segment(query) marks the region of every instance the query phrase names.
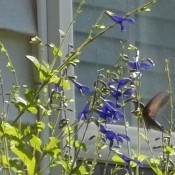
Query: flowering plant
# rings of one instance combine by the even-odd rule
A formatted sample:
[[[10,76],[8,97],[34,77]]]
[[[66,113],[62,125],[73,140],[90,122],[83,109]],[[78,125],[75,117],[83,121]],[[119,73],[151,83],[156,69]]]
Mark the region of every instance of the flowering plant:
[[[174,164],[170,157],[175,154],[174,150],[171,144],[173,117],[170,118],[170,126],[167,132],[154,118],[164,107],[169,101],[172,107],[171,86],[168,65],[168,59],[166,68],[169,82],[168,92],[163,91],[158,94],[145,106],[141,103],[140,93],[141,79],[145,72],[150,70],[155,66],[153,61],[149,58],[145,59],[141,59],[139,50],[137,47],[130,44],[127,51],[134,53],[135,57],[131,58],[125,54],[123,49],[113,70],[98,70],[97,78],[92,88],[80,83],[75,75],[69,75],[69,68],[78,66],[80,53],[86,46],[116,25],[118,25],[123,33],[125,29],[125,23],[135,25],[135,20],[130,17],[133,14],[145,10],[156,1],[152,0],[122,17],[108,10],[104,10],[102,14],[95,25],[93,25],[86,40],[78,47],[72,51],[65,54],[62,53],[62,47],[67,36],[67,32],[60,31],[62,41],[59,47],[52,44],[43,43],[41,39],[37,36],[31,39],[31,44],[38,46],[43,50],[47,48],[51,49],[53,58],[51,63],[44,62],[42,58],[37,58],[27,54],[27,59],[31,61],[36,69],[39,81],[37,87],[31,88],[25,85],[21,86],[18,84],[16,71],[9,56],[7,51],[2,43],[0,44],[1,52],[7,59],[7,67],[14,76],[14,81],[11,88],[8,93],[4,93],[3,83],[1,81],[1,88],[4,108],[1,114],[0,132],[1,138],[0,146],[1,146],[0,162],[2,174],[23,174],[34,175],[47,173],[50,174],[54,168],[58,168],[60,175],[90,175],[94,174],[97,163],[101,161],[100,157],[106,150],[108,153],[107,158],[103,162],[104,166],[102,171],[103,175],[109,174],[113,175],[122,170],[127,174],[135,174],[139,175],[144,166],[148,166],[158,175],[175,174]],[[124,108],[134,104],[136,109],[128,114],[136,118],[138,124],[137,129],[137,150],[132,153],[130,145],[133,141],[129,132],[129,125]],[[162,134],[162,155],[158,158],[155,157],[149,142],[149,137],[146,131],[151,128],[157,128]],[[88,96],[88,99],[82,110],[78,112],[76,119],[72,120],[71,116],[74,115],[74,108],[70,107],[74,99],[68,97],[68,92],[72,90],[72,84],[80,92],[82,96]],[[152,156],[150,157],[142,153],[140,147],[140,137],[143,138]],[[26,123],[23,118],[28,112],[36,117],[35,123]],[[8,111],[11,106],[15,107],[17,112],[13,121],[9,120]],[[109,16],[109,20],[115,22],[108,26],[101,25],[100,22],[104,15]],[[74,17],[72,21],[76,21],[76,18],[85,2],[81,0]],[[89,148],[89,142],[94,145],[94,152],[93,157],[88,158]],[[87,140],[87,133],[93,129],[93,134]],[[120,126],[116,125],[118,122],[123,123],[122,130]],[[109,172],[108,168],[111,163],[114,165]],[[56,67],[58,60],[62,63]],[[139,128],[142,122],[144,129]],[[8,101],[4,99],[7,94],[8,98]],[[122,48],[126,47],[121,42]],[[24,92],[21,96],[21,88]],[[62,62],[58,59],[64,58]],[[94,34],[97,28],[98,32]]]

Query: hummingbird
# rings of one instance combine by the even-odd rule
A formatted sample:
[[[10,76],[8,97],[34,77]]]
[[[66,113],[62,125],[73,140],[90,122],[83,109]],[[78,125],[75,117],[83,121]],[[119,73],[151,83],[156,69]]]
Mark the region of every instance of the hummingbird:
[[[143,120],[144,118],[145,125],[147,129],[148,130],[152,128],[160,131],[165,132],[164,128],[159,122],[155,120],[156,116],[162,112],[165,108],[166,104],[167,104],[169,99],[169,95],[168,92],[164,91],[161,91],[152,98],[151,98],[149,102],[145,105],[144,104],[134,100],[131,101],[134,103],[135,107],[135,111],[132,111],[132,113],[136,113],[139,107],[141,109]]]

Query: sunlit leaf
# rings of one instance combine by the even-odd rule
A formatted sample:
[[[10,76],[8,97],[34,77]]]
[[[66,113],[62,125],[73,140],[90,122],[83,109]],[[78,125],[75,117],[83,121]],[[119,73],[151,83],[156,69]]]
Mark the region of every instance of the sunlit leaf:
[[[30,106],[26,109],[29,111],[33,114],[37,114],[38,112],[37,108],[33,106]]]
[[[159,165],[160,164],[160,160],[158,159],[152,159],[154,158],[150,159],[150,163],[155,166]]]
[[[145,158],[146,160],[148,156],[147,156],[143,154],[139,154],[137,157],[140,162],[141,160],[141,162],[145,160]]]
[[[65,161],[67,160],[64,160],[62,156],[59,156],[59,160],[58,163],[63,167],[66,172],[68,172],[69,175],[70,170],[70,166],[69,162]]]
[[[89,173],[87,171],[85,167],[86,166],[80,166],[78,169],[81,175],[85,175]]]
[[[37,36],[36,36],[32,38],[31,39],[30,43],[33,44],[40,44],[41,43],[41,39]]]
[[[8,123],[2,122],[0,126],[2,133],[2,134],[11,136],[15,136],[15,137],[20,139],[22,137],[18,130],[18,129],[11,125],[9,124],[11,123]]]
[[[45,151],[49,151],[53,149],[53,148],[57,148],[58,147],[58,143],[61,142],[55,137],[49,137],[49,141],[50,140],[48,144],[47,143],[44,149]]]
[[[175,152],[173,148],[168,146],[165,146],[164,148],[164,152],[167,154],[172,155],[170,156],[175,155]]]
[[[0,163],[4,168],[8,168],[9,167],[9,163],[7,155],[0,154]]]
[[[67,125],[64,130],[64,131],[66,134],[70,134],[74,132],[71,126],[69,125]]]
[[[55,76],[51,77],[51,78],[49,82],[52,83],[58,83],[60,81],[60,77],[56,76]]]
[[[9,61],[6,66],[11,72],[15,72],[15,70],[13,66]]]
[[[119,156],[118,155],[114,155],[112,158],[113,161],[119,163],[125,163],[123,159]]]
[[[27,170],[27,174],[29,175],[33,175],[35,171],[35,167],[36,163],[35,157],[31,154],[30,154],[25,150],[20,147],[21,148],[19,148],[14,145],[11,146],[11,151],[19,157],[22,162],[26,165]]]
[[[49,67],[47,66],[49,66],[46,62],[44,65],[40,64],[40,63],[37,58],[36,58],[33,56],[27,55],[26,57],[33,63],[39,72],[39,76],[42,81],[45,81],[51,78],[52,73],[49,71]]]
[[[37,125],[37,127],[38,131],[42,131],[45,127],[45,123],[41,121],[40,121],[36,123]]]
[[[135,162],[131,161],[130,164],[131,167],[133,168],[137,166],[137,164]]]
[[[69,90],[70,88],[70,82],[67,80],[62,80],[60,85],[62,85],[60,86],[64,89],[62,90]]]
[[[158,175],[163,175],[163,173],[159,167],[158,166],[160,162],[158,159],[152,159],[149,161],[147,160],[148,163],[151,169]]]
[[[28,144],[35,149],[40,152],[42,152],[41,149],[42,142],[40,138],[35,135],[32,134],[32,138],[29,140]]]

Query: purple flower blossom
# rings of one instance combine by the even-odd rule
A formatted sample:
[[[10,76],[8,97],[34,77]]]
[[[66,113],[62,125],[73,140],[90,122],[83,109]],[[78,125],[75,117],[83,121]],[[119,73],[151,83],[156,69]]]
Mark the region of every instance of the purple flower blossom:
[[[63,89],[58,82],[56,85],[55,83],[55,91],[59,93],[60,93],[64,90]]]
[[[127,78],[123,78],[125,79],[122,79],[114,81],[108,82],[107,84],[110,88],[110,92],[112,96],[116,99],[117,103],[119,102],[119,98],[121,97],[122,93],[122,92],[121,88],[126,85],[130,82],[131,82],[131,80]]]
[[[89,104],[88,103],[84,106],[84,110],[83,108],[82,113],[81,111],[78,115],[78,121],[83,120],[88,120],[88,115],[90,111]]]
[[[132,87],[127,88],[123,93],[125,100],[135,97],[135,93],[136,89],[135,86],[130,86]]]
[[[151,59],[141,60],[140,62],[140,53],[138,49],[137,52],[137,53],[134,61],[128,61],[128,65],[134,70],[137,72],[139,72],[143,70],[147,70],[151,69],[154,65],[154,63]]]
[[[137,71],[146,70],[148,70],[152,68],[153,67],[153,63],[152,65],[149,61],[145,60],[140,62],[134,61],[129,61],[128,64],[131,68]]]
[[[130,141],[130,138],[126,135],[121,134],[113,132],[112,130],[108,129],[104,126],[100,124],[99,128],[101,133],[103,134],[107,141],[108,139],[110,143],[109,144],[110,149],[113,145],[115,139],[117,142],[117,144],[122,143],[123,143],[123,139],[128,140],[126,141]]]
[[[81,84],[78,82],[74,80],[71,81],[75,84],[76,87],[81,93],[83,96],[86,92],[87,93],[91,91],[89,87],[85,85]]]
[[[135,162],[137,165],[142,167],[143,165],[143,163],[135,159],[132,159],[122,154],[117,154],[129,165],[131,161]]]
[[[120,25],[121,29],[122,32],[124,29],[123,21],[124,23],[124,21],[129,23],[134,24],[135,22],[132,18],[124,17],[119,16],[109,11],[106,11],[106,14],[116,23]]]
[[[114,81],[108,82],[107,84],[110,88],[114,90],[118,90],[122,87],[126,85],[127,83],[131,82],[131,80],[127,78],[123,78],[125,79],[121,79]]]
[[[123,120],[124,118],[124,114],[116,108],[118,107],[119,108],[121,107],[120,104],[117,104],[117,107],[116,105],[113,101],[104,99],[104,103],[100,105],[98,109],[96,110],[100,117],[104,119],[105,121],[113,123],[114,122],[117,120]]]

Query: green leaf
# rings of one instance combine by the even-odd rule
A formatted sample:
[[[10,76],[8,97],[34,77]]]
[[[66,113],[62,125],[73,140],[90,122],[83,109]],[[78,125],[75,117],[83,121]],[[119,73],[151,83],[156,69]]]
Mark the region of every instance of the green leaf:
[[[82,143],[77,140],[76,140],[72,137],[68,136],[66,139],[69,145],[70,146],[74,146],[75,148],[79,148],[83,150],[84,151],[86,151],[87,150],[86,145],[87,144]]]
[[[41,39],[37,36],[36,36],[32,38],[31,39],[30,43],[33,44],[40,44],[41,43]]]
[[[33,56],[27,55],[25,56],[35,65],[38,70],[44,70],[42,71],[47,72],[46,68],[42,65],[39,63],[38,59]]]
[[[64,91],[65,90],[69,90],[70,88],[70,82],[67,80],[63,80],[62,78],[61,84],[60,84]]]
[[[64,130],[64,131],[66,134],[70,134],[74,132],[71,126],[69,125],[67,125]]]
[[[16,95],[15,96],[13,100],[14,103],[17,104],[24,104],[22,105],[27,106],[27,101],[21,97]]]
[[[133,168],[137,166],[137,164],[135,162],[131,161],[130,164],[131,167]]]
[[[165,147],[164,148],[164,152],[167,154],[172,155],[170,156],[175,155],[175,152],[173,148],[168,146],[167,146]]]
[[[150,164],[152,164],[154,166],[158,166],[160,164],[160,160],[158,159],[152,159],[154,158],[150,159]]]
[[[152,159],[149,161],[147,160],[148,163],[152,170],[158,175],[163,175],[163,173],[158,166],[158,164],[161,162],[157,159]]]
[[[29,155],[27,151],[22,148],[18,147],[11,142],[12,143],[11,150],[13,153],[17,155],[20,159],[26,166],[28,175],[34,175],[36,162],[35,157],[33,155]]]
[[[18,130],[18,129],[13,126],[12,126],[8,123],[2,122],[0,126],[0,128],[2,132],[3,135],[9,135],[10,137],[13,136],[19,139],[22,137]]]
[[[41,149],[42,142],[41,139],[36,136],[32,134],[32,138],[29,140],[28,144],[35,149],[40,152],[42,152]]]
[[[45,123],[41,121],[40,121],[36,123],[37,127],[37,129],[39,132],[43,130],[45,127]]]
[[[23,86],[25,90],[24,92],[25,96],[26,99],[28,103],[34,101],[36,97],[35,95],[36,95],[34,91],[30,89],[25,85],[23,85]]]
[[[1,164],[3,168],[8,168],[9,166],[8,158],[7,155],[3,155],[1,152],[0,157],[0,164]]]
[[[51,77],[49,82],[52,83],[58,83],[60,81],[60,77],[56,76],[52,76],[54,77]]]
[[[89,173],[87,171],[85,167],[85,166],[80,166],[79,169],[78,169],[81,175],[85,175]]]
[[[59,158],[59,162],[58,163],[63,167],[65,171],[69,173],[70,169],[69,171],[70,167],[70,166],[67,161],[65,161],[60,155]]]
[[[57,158],[58,158],[58,156],[61,151],[60,144],[59,146],[60,141],[55,137],[50,137],[49,140],[50,138],[50,142],[49,143],[45,145],[44,149],[45,153],[49,154],[50,155],[52,156],[50,157]]]
[[[62,55],[62,51],[58,48],[52,43],[48,45],[54,50],[52,52],[55,57],[61,57]]]
[[[143,161],[148,158],[147,157],[147,156],[143,154],[139,154],[138,156],[138,160],[142,162]]]
[[[51,78],[52,76],[52,74],[49,70],[49,68],[47,64],[45,62],[45,65],[40,64],[40,63],[37,58],[36,58],[33,56],[27,55],[26,57],[33,63],[39,72],[39,76],[42,81],[45,81]]]
[[[50,142],[45,146],[44,150],[46,151],[50,151],[54,148],[57,148],[58,147],[58,143],[61,142],[55,137],[49,137]]]
[[[6,66],[11,72],[15,72],[15,70],[13,66],[9,61]]]
[[[30,106],[26,109],[33,114],[37,114],[38,112],[37,108],[33,106]]]
[[[112,158],[113,161],[119,163],[125,163],[123,159],[119,156],[118,155],[114,155]]]

